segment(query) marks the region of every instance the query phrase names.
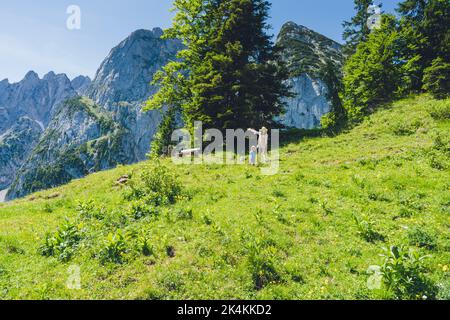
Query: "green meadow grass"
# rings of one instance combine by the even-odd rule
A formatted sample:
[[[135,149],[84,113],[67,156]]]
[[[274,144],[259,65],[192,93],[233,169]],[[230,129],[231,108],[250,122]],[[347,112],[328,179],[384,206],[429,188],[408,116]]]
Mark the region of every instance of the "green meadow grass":
[[[203,165],[175,166],[168,159],[161,162],[182,182],[183,194],[174,204],[157,207],[159,215],[150,215],[139,219],[131,218],[129,213],[132,202],[124,197],[127,187],[115,183],[118,178],[127,173],[136,182],[148,163],[119,167],[113,170],[93,174],[64,186],[38,193],[10,203],[0,204],[0,299],[393,299],[393,292],[385,287],[371,291],[367,285],[369,266],[382,264],[384,248],[393,245],[406,245],[426,256],[424,275],[437,286],[437,298],[450,299],[450,237],[450,181],[448,143],[450,129],[449,112],[450,100],[436,101],[426,96],[416,96],[398,102],[377,112],[353,129],[335,136],[310,137],[300,134],[291,136],[281,150],[280,172],[273,176],[263,176],[259,168],[247,166]],[[82,239],[68,261],[42,255],[41,250],[47,233],[53,233],[67,220],[81,229]],[[66,285],[74,265],[80,268],[81,290],[71,290]],[[81,217],[77,205],[90,202],[96,207],[97,217]],[[102,261],[102,253],[118,244],[121,261]],[[116,235],[119,228],[124,239]],[[142,250],[145,239],[147,251]]]

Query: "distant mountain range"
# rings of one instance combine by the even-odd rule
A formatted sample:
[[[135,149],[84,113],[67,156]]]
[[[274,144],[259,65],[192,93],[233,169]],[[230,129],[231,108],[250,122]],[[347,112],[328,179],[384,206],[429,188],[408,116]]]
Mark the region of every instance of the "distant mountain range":
[[[11,84],[6,80],[0,81],[0,190],[9,189],[5,199],[11,200],[39,190],[56,186],[93,172],[111,168],[119,164],[129,164],[144,160],[149,150],[152,139],[162,118],[161,111],[141,112],[141,105],[158,89],[150,84],[154,73],[168,62],[176,58],[176,53],[183,47],[179,40],[161,40],[162,29],[156,28],[151,31],[139,30],[134,32],[111,51],[101,65],[92,81],[88,77],[80,76],[70,81],[66,75],[50,72],[41,79],[32,70],[18,83]],[[317,70],[329,60],[339,66],[342,62],[341,45],[305,27],[289,22],[283,26],[276,42],[284,47],[283,59],[288,63],[292,77],[290,81],[296,97],[287,99],[288,111],[279,120],[284,124],[291,127],[311,129],[320,125],[320,118],[331,110],[327,95],[327,85],[319,78]]]

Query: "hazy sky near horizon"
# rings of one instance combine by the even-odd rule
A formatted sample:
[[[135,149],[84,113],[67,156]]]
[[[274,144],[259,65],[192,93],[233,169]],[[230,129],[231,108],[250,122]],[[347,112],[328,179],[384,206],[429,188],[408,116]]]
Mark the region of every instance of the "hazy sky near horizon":
[[[81,74],[93,77],[102,60],[108,55],[109,51],[132,32],[138,29],[151,29],[155,27],[165,28],[171,25],[172,14],[169,10],[173,1],[169,0],[34,0],[0,0],[0,79],[8,78],[12,82],[20,81],[29,70],[35,70],[41,77],[48,72],[65,73],[71,78]],[[342,43],[342,22],[353,15],[353,0],[272,0],[271,23],[273,27],[272,33],[277,34],[284,22],[291,21],[304,25],[337,41]],[[70,30],[65,26],[69,16],[66,12],[69,5],[78,5],[81,10],[81,30]],[[393,12],[399,0],[382,0],[384,11]]]

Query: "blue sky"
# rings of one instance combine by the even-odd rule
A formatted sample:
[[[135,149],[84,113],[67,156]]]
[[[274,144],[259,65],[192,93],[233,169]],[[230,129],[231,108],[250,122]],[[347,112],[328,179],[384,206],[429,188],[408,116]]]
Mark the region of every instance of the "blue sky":
[[[110,50],[133,31],[140,28],[151,29],[155,27],[167,28],[170,24],[172,15],[169,11],[172,1],[168,0],[41,0],[20,0],[14,1],[0,0],[0,79],[9,78],[10,82],[19,81],[30,70],[36,71],[41,77],[50,70],[60,73],[65,73],[71,78],[81,74],[93,77],[102,60],[106,57]],[[342,22],[353,15],[353,0],[273,0],[271,20],[274,35],[278,32],[283,23],[291,21],[304,25],[341,43]],[[68,5],[79,5],[81,12],[81,30],[68,30],[65,25],[68,16],[66,12]],[[399,0],[383,0],[384,11],[392,12]]]

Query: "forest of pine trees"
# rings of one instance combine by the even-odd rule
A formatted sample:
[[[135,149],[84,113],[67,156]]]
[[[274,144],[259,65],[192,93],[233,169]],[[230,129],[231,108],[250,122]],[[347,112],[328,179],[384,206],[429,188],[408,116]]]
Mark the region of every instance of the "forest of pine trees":
[[[449,82],[450,66],[450,3],[446,0],[405,0],[400,3],[397,10],[398,16],[383,14],[381,27],[369,31],[361,26],[361,21],[365,11],[371,3],[365,0],[355,0],[355,6],[358,11],[355,17],[351,22],[345,23],[346,31],[348,52],[355,51],[347,59],[344,71],[342,99],[349,118],[356,121],[366,114],[373,111],[377,106],[388,103],[394,99],[413,93],[427,92],[438,98],[444,98],[450,94]]]

